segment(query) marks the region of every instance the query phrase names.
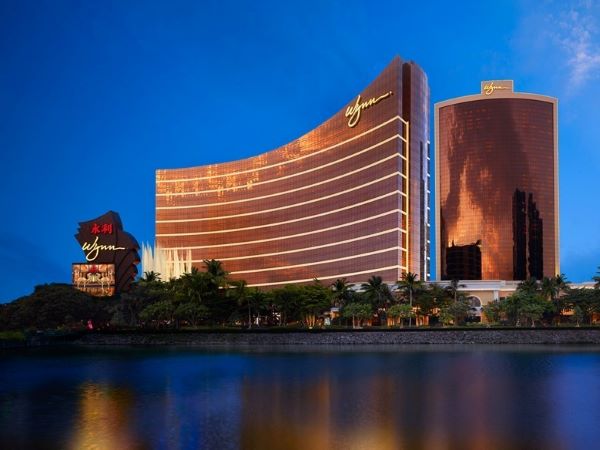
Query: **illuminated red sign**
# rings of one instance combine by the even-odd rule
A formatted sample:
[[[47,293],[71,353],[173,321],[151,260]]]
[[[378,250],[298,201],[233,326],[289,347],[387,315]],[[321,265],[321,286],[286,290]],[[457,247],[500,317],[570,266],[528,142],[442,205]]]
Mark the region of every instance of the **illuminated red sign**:
[[[103,223],[99,224],[97,223],[93,223],[90,230],[91,234],[95,235],[102,234],[112,234],[113,232],[113,224],[111,223]]]

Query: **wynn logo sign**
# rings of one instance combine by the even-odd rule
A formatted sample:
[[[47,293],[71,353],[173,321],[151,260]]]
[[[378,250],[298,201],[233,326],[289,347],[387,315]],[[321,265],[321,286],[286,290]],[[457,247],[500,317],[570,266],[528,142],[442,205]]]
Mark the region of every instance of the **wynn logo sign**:
[[[139,245],[132,235],[124,231],[121,220],[118,213],[111,211],[95,219],[80,223],[78,232],[75,236],[80,245],[85,257],[86,263],[73,263],[73,284],[80,289],[96,295],[108,295],[127,290],[137,274],[137,265],[140,259],[138,253]]]
[[[348,126],[352,128],[357,125],[360,120],[362,111],[371,107],[375,105],[381,101],[391,96],[394,92],[390,91],[377,97],[371,98],[365,101],[361,101],[361,95],[358,95],[353,105],[347,107],[345,114],[345,117],[348,118]]]

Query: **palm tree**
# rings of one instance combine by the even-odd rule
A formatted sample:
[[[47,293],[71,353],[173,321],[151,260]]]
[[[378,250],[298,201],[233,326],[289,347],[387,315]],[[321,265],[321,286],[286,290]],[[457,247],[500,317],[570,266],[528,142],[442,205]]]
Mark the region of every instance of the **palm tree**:
[[[567,278],[565,274],[561,273],[562,274],[557,274],[554,278],[559,289],[559,295],[562,290],[564,292],[569,290],[569,284],[571,283]]]
[[[536,293],[538,291],[539,285],[537,280],[535,277],[531,277],[519,283],[517,290],[527,293],[532,294]]]
[[[267,301],[269,298],[269,296],[258,288],[254,287],[249,289],[248,294],[248,300],[254,313],[256,314],[258,319],[267,306]]]
[[[452,279],[449,284],[449,285],[445,287],[445,291],[453,300],[455,304],[458,300],[459,293],[461,288],[465,288],[466,286],[465,284],[461,284],[459,279]]]
[[[226,286],[228,272],[224,270],[222,262],[214,259],[207,260],[203,260],[206,268],[206,272],[210,275],[211,279],[211,284],[217,289],[221,288]]]
[[[413,303],[413,297],[416,292],[422,288],[423,284],[422,280],[418,280],[418,275],[414,273],[408,272],[404,272],[401,279],[397,283],[397,287],[406,294],[408,294],[409,300],[409,304],[412,311]],[[409,318],[409,327],[412,326],[412,314]]]
[[[330,285],[334,293],[335,306],[343,306],[349,298],[350,294],[350,288],[347,282],[347,278],[338,278]]]
[[[250,294],[246,281],[242,280],[231,281],[230,286],[233,288],[228,291],[228,293],[236,298],[238,305],[242,306],[245,302],[247,304],[248,312],[248,329],[251,329],[252,323],[251,307]]]
[[[593,286],[597,289],[600,289],[600,267],[599,265],[597,272],[597,274],[593,277],[593,281],[595,281],[595,285]]]
[[[561,294],[568,291],[570,282],[569,282],[564,274],[559,274],[553,277],[544,277],[542,280],[540,289],[543,298],[551,302],[558,315],[558,321],[560,322],[562,314],[563,305],[561,305]]]
[[[383,307],[386,303],[391,301],[392,295],[388,285],[384,282],[380,276],[371,276],[367,283],[363,283],[361,286],[366,295],[372,302],[376,304],[378,308]]]
[[[152,271],[146,271],[148,272],[144,272],[144,276],[139,280],[146,283],[153,283],[151,282],[161,281],[159,273]]]
[[[198,304],[202,302],[202,298],[209,288],[209,281],[207,275],[199,271],[196,267],[192,267],[191,271],[182,275],[179,280],[174,280],[174,284],[173,289],[181,296],[185,299],[195,302]]]
[[[542,295],[545,299],[550,301],[554,303],[557,296],[558,296],[559,290],[558,284],[556,278],[557,277],[543,277],[541,284],[541,291]]]

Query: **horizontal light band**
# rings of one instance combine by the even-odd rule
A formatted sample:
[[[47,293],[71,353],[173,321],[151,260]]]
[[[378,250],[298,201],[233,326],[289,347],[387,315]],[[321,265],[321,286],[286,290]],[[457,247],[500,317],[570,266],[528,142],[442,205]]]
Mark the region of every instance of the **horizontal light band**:
[[[237,246],[254,244],[301,237],[309,235],[338,229],[362,223],[379,218],[380,218],[393,213],[400,213],[400,209],[395,209],[383,213],[354,221],[321,229],[284,236],[251,241],[228,243],[212,245],[200,246],[174,247],[160,247],[164,250],[189,250],[211,248],[216,248],[232,246]],[[402,232],[407,230],[401,229]]]
[[[265,210],[256,211],[225,216],[209,217],[189,219],[156,220],[156,223],[181,223],[198,222],[227,219],[239,217],[254,216],[261,214],[283,210],[301,206],[325,200],[349,193],[380,182],[393,177],[400,175],[400,172],[394,172],[392,173],[366,183],[341,191],[335,192],[335,193],[301,202],[282,206]],[[185,209],[196,208],[197,206],[194,205],[190,206],[181,206],[180,209]],[[396,191],[401,194],[401,191]]]
[[[388,252],[396,250],[397,251],[401,251],[400,247],[396,246],[397,247],[390,247],[388,248],[361,254],[342,257],[333,259],[309,262],[298,264],[291,265],[257,269],[249,270],[237,271],[233,271],[229,273],[233,274],[238,274],[253,273],[277,270],[281,270],[316,265],[325,264],[359,258]]]
[[[281,166],[317,155],[360,138],[365,135],[370,133],[387,125],[395,120],[399,120],[406,125],[408,125],[408,123],[398,115],[372,128],[341,142],[335,144],[331,146],[291,160],[288,160],[265,166],[245,170],[236,172],[232,172],[224,174],[200,177],[182,178],[178,179],[160,180],[157,179],[157,182],[164,183],[170,183],[192,181],[217,178],[225,177],[264,170],[269,168]],[[163,169],[156,172],[164,172],[178,169]],[[400,138],[406,142],[405,137],[400,137]],[[271,151],[277,151],[277,149]],[[258,156],[252,157],[257,158]]]
[[[370,269],[368,270],[350,273],[338,274],[330,276],[321,277],[319,280],[335,279],[359,275],[370,274],[372,275],[382,271],[396,269],[403,269],[408,272],[408,268],[405,266],[396,265],[394,266],[390,266],[378,268]],[[289,280],[278,282],[265,283],[249,284],[248,287],[255,287],[270,286],[291,284],[300,283],[310,282],[314,281],[314,278],[310,278],[304,279]]]
[[[219,257],[214,259],[221,261],[228,261],[235,260],[250,259],[296,253],[301,252],[310,251],[322,248],[341,245],[353,242],[367,239],[395,232],[402,232],[400,228],[396,227],[391,229],[372,234],[359,236],[354,238],[325,244],[277,252],[268,253],[244,256],[223,258]],[[197,263],[203,262],[204,258],[200,260],[193,260],[190,262]],[[186,248],[178,248],[178,250],[192,250],[188,247]],[[173,263],[173,260],[167,260],[168,263]],[[216,247],[222,247],[221,245]]]
[[[321,185],[355,174],[384,162],[402,156],[398,153],[394,153],[394,154],[365,166],[359,168],[355,170],[315,183],[303,186],[290,190],[277,192],[272,194],[225,202],[191,205],[196,208],[216,206],[229,204],[246,202],[273,197],[312,188]],[[238,186],[222,189],[216,189],[208,191],[201,191],[185,192],[161,194],[156,194],[157,197],[184,196],[210,192],[217,192],[221,191],[248,187],[250,185],[245,185],[243,186]],[[181,207],[179,206],[161,207],[157,205],[156,209],[177,209]],[[266,182],[268,181],[252,183],[252,186]],[[279,178],[268,182],[277,181],[283,178]],[[320,165],[319,169],[325,167]]]
[[[249,227],[246,227],[234,229],[218,230],[201,232],[181,233],[170,233],[156,234],[157,237],[164,236],[186,236],[199,235],[225,233],[249,230],[281,225],[291,223],[308,220],[315,218],[324,216],[346,210],[355,208],[393,195],[400,194],[400,191],[392,191],[381,196],[372,198],[368,200],[334,210],[328,211],[310,216],[307,216],[290,220]]]

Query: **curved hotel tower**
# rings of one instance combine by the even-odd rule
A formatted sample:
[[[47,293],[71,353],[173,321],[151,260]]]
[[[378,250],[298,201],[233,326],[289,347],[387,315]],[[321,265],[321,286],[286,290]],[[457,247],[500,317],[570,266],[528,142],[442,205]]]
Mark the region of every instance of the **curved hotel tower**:
[[[523,280],[530,277],[540,278],[559,274],[558,168],[557,151],[557,99],[546,96],[513,92],[512,80],[482,82],[481,94],[462,97],[435,104],[437,277],[442,279],[483,280]]]
[[[361,282],[376,274],[388,282],[396,282],[404,271],[417,273],[425,281],[429,276],[429,91],[426,74],[414,63],[396,58],[370,85],[330,119],[298,139],[279,148],[248,159],[211,165],[180,169],[158,170],[156,174],[156,245],[169,253],[191,254],[193,265],[200,267],[204,259],[219,259],[234,278],[245,279],[249,285],[277,287],[289,283],[311,282],[315,277],[327,283],[344,276],[350,282]]]

